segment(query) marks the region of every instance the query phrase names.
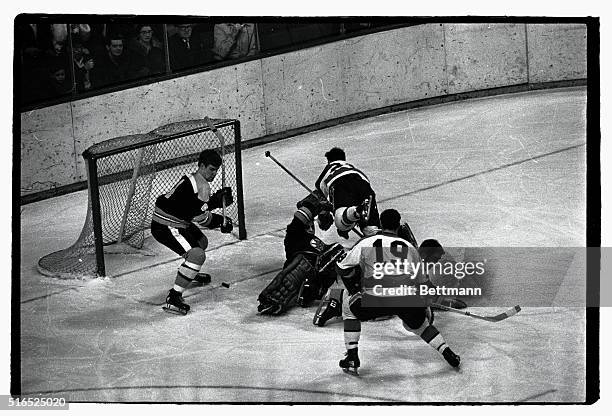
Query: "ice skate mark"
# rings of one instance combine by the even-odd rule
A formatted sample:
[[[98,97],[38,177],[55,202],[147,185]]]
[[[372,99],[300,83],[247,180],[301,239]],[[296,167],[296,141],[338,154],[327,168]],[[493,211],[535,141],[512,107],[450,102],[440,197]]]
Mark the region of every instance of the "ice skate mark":
[[[99,392],[106,395],[110,391],[144,390],[148,389],[155,390],[183,389],[194,390],[234,390],[257,391],[316,394],[332,397],[336,396],[348,398],[361,399],[367,399],[373,401],[393,402],[402,401],[393,398],[370,395],[346,393],[342,392],[310,389],[294,388],[269,387],[240,385],[150,385],[144,386],[116,386],[52,390],[23,392],[22,395],[45,395],[65,393],[74,393]],[[221,400],[212,402],[208,401],[197,402],[198,404],[203,403],[211,403],[220,404],[224,403],[231,404],[235,403],[236,397],[231,397],[224,401]],[[249,401],[248,404],[269,404],[270,402],[254,402]],[[290,403],[294,404],[301,401],[297,400]]]
[[[408,130],[410,134],[411,139],[414,146],[416,147],[416,144],[412,130],[412,126],[409,115],[407,113],[408,126]],[[406,138],[406,135],[403,137]]]
[[[284,230],[275,231],[277,230],[274,231],[267,234],[268,235],[275,237],[284,238],[285,236]]]
[[[532,395],[522,399],[518,400],[520,402],[527,402],[532,401],[536,399],[551,393],[555,393],[558,391],[555,389],[551,389],[543,392]]]
[[[378,202],[387,202],[402,198],[447,185],[486,174],[498,171],[503,169],[522,164],[529,161],[542,158],[578,148],[586,145],[586,143],[583,143],[571,146],[539,155],[534,156],[534,157],[513,162],[496,167],[471,174],[432,185],[388,198],[379,200]]]
[[[534,163],[538,163],[538,161],[534,159],[530,152],[525,147],[520,139],[521,138],[516,138],[517,142],[518,141],[522,148],[527,154]],[[510,136],[511,138],[513,137],[511,136]]]
[[[537,160],[534,160],[532,155],[531,154],[524,145],[520,138],[509,135],[510,139],[515,140],[519,143],[520,147],[513,151],[508,153],[502,150],[503,151],[498,152],[498,155],[504,156],[508,155],[512,155],[515,153],[519,152],[524,151],[534,163],[538,163]]]
[[[322,79],[320,77],[321,90],[323,98],[326,101],[332,102],[336,102],[338,100],[334,99],[328,99],[326,96]]]
[[[53,295],[59,294],[72,290],[77,292],[78,288],[71,287],[66,289],[53,292],[47,294],[24,300],[20,301],[21,304],[29,303],[38,300],[47,298]]]

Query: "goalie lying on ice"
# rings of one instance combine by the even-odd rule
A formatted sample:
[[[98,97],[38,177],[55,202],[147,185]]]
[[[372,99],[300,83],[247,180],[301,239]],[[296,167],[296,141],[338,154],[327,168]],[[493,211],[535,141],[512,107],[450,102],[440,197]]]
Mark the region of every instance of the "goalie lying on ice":
[[[261,314],[280,315],[296,304],[304,307],[309,305],[313,300],[320,299],[327,290],[336,280],[335,263],[344,253],[343,247],[338,244],[327,245],[314,234],[314,219],[322,210],[329,209],[329,204],[321,193],[316,191],[297,203],[297,209],[291,222],[287,227],[284,242],[286,258],[283,268],[260,294],[258,298],[259,303],[258,310]]]

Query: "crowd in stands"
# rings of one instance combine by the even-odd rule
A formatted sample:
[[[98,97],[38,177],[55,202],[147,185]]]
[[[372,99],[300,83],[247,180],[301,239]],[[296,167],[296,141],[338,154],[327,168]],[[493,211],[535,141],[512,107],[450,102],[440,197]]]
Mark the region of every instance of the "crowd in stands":
[[[225,60],[233,60],[256,55],[262,51],[319,38],[341,34],[369,26],[369,24],[356,24],[354,30],[343,24],[303,24],[295,25],[281,24],[225,23],[140,24],[126,23],[104,24],[38,24],[16,24],[16,47],[21,66],[21,103],[39,102],[76,93],[82,93],[157,75],[172,73],[213,64]],[[262,36],[269,46],[260,44]]]

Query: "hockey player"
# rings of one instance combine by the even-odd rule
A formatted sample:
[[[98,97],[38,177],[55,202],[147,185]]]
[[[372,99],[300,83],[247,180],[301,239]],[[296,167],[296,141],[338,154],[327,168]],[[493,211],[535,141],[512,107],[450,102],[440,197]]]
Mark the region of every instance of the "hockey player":
[[[343,293],[344,289],[340,288],[330,288],[321,301],[313,319],[313,324],[321,327],[325,325],[330,319],[341,316]],[[432,264],[438,262],[445,253],[444,249],[438,241],[434,239],[427,239],[422,242],[418,249],[419,254],[422,260],[426,264]],[[436,300],[436,303],[456,309],[464,309],[468,305],[463,301],[456,298],[439,296]],[[409,242],[416,248],[417,244],[416,240],[408,224],[403,222],[398,231],[398,236]],[[443,310],[436,306],[431,306],[432,309]]]
[[[314,235],[314,220],[322,210],[331,208],[329,203],[320,192],[316,191],[297,203],[297,209],[291,222],[287,227],[284,242],[286,260],[282,269],[261,293],[258,298],[259,303],[258,310],[261,314],[280,315],[293,305],[308,306],[314,299],[321,299],[322,295],[336,280],[335,263],[338,256],[345,252],[340,244],[327,245]],[[332,224],[321,224],[328,227]]]
[[[333,214],[328,212],[322,213],[319,217],[328,217],[332,215],[339,235],[348,239],[348,233],[355,225],[359,225],[362,232],[366,235],[371,235],[378,231],[380,224],[375,194],[371,187],[369,180],[365,174],[346,161],[345,153],[342,149],[335,147],[325,154],[328,163],[318,178],[315,184],[316,189],[320,190],[333,205]]]
[[[433,324],[433,315],[428,305],[428,300],[416,296],[385,296],[381,289],[375,290],[375,286],[369,287],[367,282],[378,281],[371,279],[374,277],[375,263],[390,262],[398,258],[408,260],[410,264],[417,264],[422,260],[415,247],[410,247],[410,243],[397,235],[400,225],[400,215],[394,208],[383,211],[380,217],[382,230],[379,234],[362,239],[349,251],[344,259],[337,263],[337,270],[346,288],[343,294],[342,311],[344,322],[344,338],[347,351],[346,357],[339,362],[340,367],[346,372],[357,374],[360,363],[358,352],[358,344],[361,332],[361,321],[367,321],[383,315],[397,315],[402,321],[405,329],[418,335],[433,348],[453,367],[459,367],[460,357],[451,350],[438,330]],[[413,269],[406,274],[395,274],[390,277],[395,283],[400,282],[407,285],[422,284],[433,286],[421,269]]]
[[[434,239],[427,239],[422,242],[419,248],[419,253],[422,259],[425,264],[432,264],[439,261],[445,253],[444,249],[438,241]],[[463,301],[457,298],[440,296],[436,299],[436,303],[456,309],[463,309],[467,307],[467,304]],[[432,305],[431,308],[438,310],[444,310]]]
[[[323,327],[330,319],[342,316],[342,302],[344,289],[340,288],[330,288],[323,298],[318,307],[313,319],[313,324],[317,326]],[[409,242],[412,246],[416,248],[418,244],[409,225],[405,221],[399,228],[397,232],[398,236]],[[439,244],[437,245],[442,251],[441,255],[439,250],[432,250],[428,255],[429,261],[437,261],[440,257],[436,259],[435,256],[440,256],[445,253]],[[385,318],[381,317],[381,319],[374,319],[377,320],[381,320]]]
[[[156,240],[184,258],[178,270],[173,288],[168,293],[164,310],[186,314],[190,309],[189,305],[185,304],[182,294],[189,285],[200,286],[210,282],[210,275],[200,272],[206,257],[205,251],[208,245],[208,240],[200,228],[211,229],[219,228],[222,233],[231,233],[233,226],[231,219],[212,212],[216,209],[222,207],[224,199],[227,207],[233,203],[232,190],[228,187],[220,189],[211,195],[210,182],[213,181],[222,162],[221,158],[216,151],[209,149],[201,152],[198,159],[198,169],[191,174],[183,176],[167,193],[162,195],[157,198],[151,224],[151,233]],[[180,235],[187,241],[191,248],[187,251],[172,234],[171,227],[177,229]]]

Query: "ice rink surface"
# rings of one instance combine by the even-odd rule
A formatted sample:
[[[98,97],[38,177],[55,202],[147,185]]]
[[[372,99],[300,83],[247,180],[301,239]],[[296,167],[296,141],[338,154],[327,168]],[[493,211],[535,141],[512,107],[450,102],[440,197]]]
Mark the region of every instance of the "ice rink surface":
[[[295,308],[281,318],[257,315],[257,296],[282,266],[284,255],[282,237],[298,202],[306,192],[263,154],[267,150],[311,187],[325,164],[324,153],[334,146],[345,148],[347,160],[368,174],[379,201],[379,209],[398,208],[419,239],[436,238],[445,246],[528,247],[584,247],[586,230],[586,89],[580,87],[497,96],[417,109],[368,118],[243,151],[244,196],[248,240],[237,242],[215,231],[208,233],[210,245],[204,271],[213,274],[212,285],[187,292],[185,298],[193,310],[186,316],[169,315],[160,309],[180,262],[170,251],[148,238],[145,247],[152,255],[109,255],[107,270],[111,278],[82,281],[53,279],[38,274],[35,264],[41,256],[69,246],[77,239],[86,216],[87,192],[79,192],[21,207],[21,383],[23,395],[61,396],[72,402],[472,402],[579,402],[585,400],[585,315],[584,308],[556,307],[526,307],[517,315],[497,324],[445,312],[437,312],[435,324],[463,361],[459,371],[450,368],[429,345],[404,330],[399,319],[364,323],[360,342],[361,378],[344,374],[337,366],[345,351],[340,320],[320,329],[311,323],[316,306]],[[512,285],[512,269],[496,276],[496,286]],[[319,235],[327,242],[352,243],[340,239],[333,229]],[[501,312],[503,308],[471,308],[482,315]]]

